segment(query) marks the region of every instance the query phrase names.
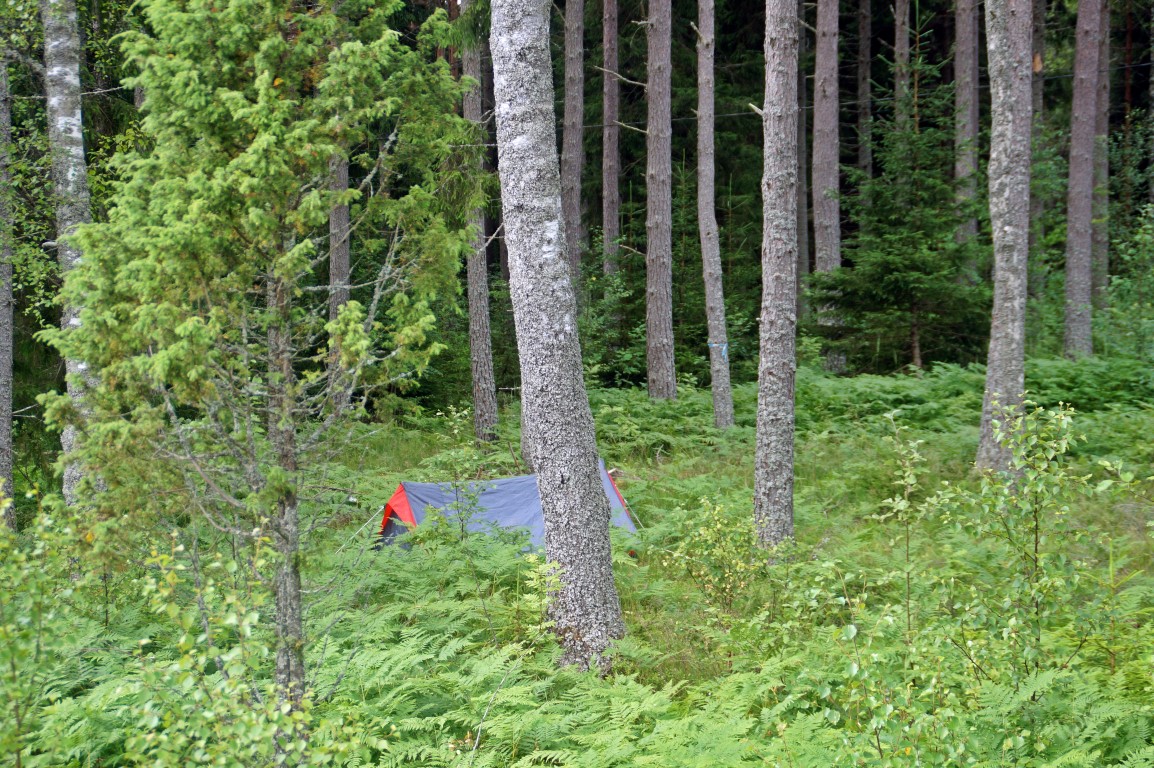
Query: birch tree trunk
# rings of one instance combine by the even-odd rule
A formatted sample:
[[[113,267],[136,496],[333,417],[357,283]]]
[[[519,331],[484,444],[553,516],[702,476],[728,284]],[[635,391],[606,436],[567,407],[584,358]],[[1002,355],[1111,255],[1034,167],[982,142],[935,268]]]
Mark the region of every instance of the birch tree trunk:
[[[1099,56],[1098,38],[1101,30],[1101,2],[1095,1],[1079,3],[1076,31],[1073,94],[1068,180],[1064,350],[1067,357],[1076,358],[1092,354],[1091,303],[1092,280],[1091,231],[1094,172],[1094,152]]]
[[[470,357],[473,391],[473,422],[476,439],[485,443],[495,439],[498,420],[498,410],[492,352],[487,258],[484,213],[481,208],[471,212],[470,221],[475,233],[472,249],[467,258],[467,291],[469,318]],[[482,84],[484,80],[481,45],[477,44],[462,51],[463,74],[475,81],[476,85],[467,92],[463,101],[463,116],[479,126],[479,135],[484,135],[483,126]],[[467,10],[470,0],[461,0],[461,13]]]
[[[42,0],[40,8],[43,27],[47,122],[54,194],[58,260],[62,273],[66,276],[82,257],[80,251],[68,241],[77,226],[91,221],[90,199],[84,150],[81,107],[79,22],[75,0]],[[66,359],[67,393],[81,409],[87,375],[86,363]],[[67,462],[63,477],[63,495],[68,506],[78,502],[77,493],[83,471],[76,462]],[[77,428],[68,425],[62,432],[61,443],[65,456],[73,451],[77,438]],[[62,328],[80,325],[80,307],[64,306],[62,313]]]
[[[715,149],[714,128],[715,112],[714,89],[714,0],[698,0],[698,70],[697,207],[705,292],[714,422],[716,427],[724,429],[734,425],[734,413],[730,377],[725,306],[719,236],[715,207]]]
[[[894,63],[893,67],[895,111],[895,117],[899,128],[904,128],[908,122],[909,116],[910,64],[910,33],[909,28],[910,0],[895,0],[894,7],[895,16],[894,31]]]
[[[1012,406],[1019,402],[1024,389],[1026,274],[1028,253],[1031,122],[1031,32],[1032,0],[986,0],[985,6],[992,117],[989,181],[990,214],[994,248],[994,298],[980,437],[976,461],[978,468],[1007,469],[1010,456],[994,438],[995,405]]]
[[[1032,119],[1033,131],[1033,146],[1035,151],[1039,149],[1042,139],[1044,112],[1045,54],[1045,30],[1046,0],[1034,0],[1033,5]],[[1032,187],[1030,202],[1030,217],[1031,221],[1029,250],[1032,259],[1040,257],[1039,250],[1044,238],[1044,232],[1042,218],[1044,204],[1041,195]],[[1038,269],[1030,268],[1030,296],[1040,292],[1042,285],[1035,285],[1039,280]]]
[[[606,275],[617,273],[618,242],[620,238],[620,185],[621,165],[619,144],[620,84],[617,77],[618,63],[618,9],[617,0],[603,0],[603,90],[602,203],[603,249],[603,270]]]
[[[1094,308],[1103,308],[1106,303],[1106,293],[1109,277],[1109,160],[1108,152],[1110,97],[1110,33],[1111,29],[1109,4],[1107,0],[1102,1],[1101,32],[1099,36],[1098,81],[1095,116],[1094,171],[1094,188],[1092,204],[1091,248],[1092,260],[1092,303]]]
[[[797,274],[797,316],[801,317],[805,309],[804,290],[804,282],[810,268],[809,207],[808,120],[808,101],[807,76],[804,59],[808,41],[803,24],[799,26],[799,65],[797,74],[798,104],[797,135],[798,140],[797,227],[798,249]],[[805,0],[799,0],[797,12],[801,23],[805,20]]]
[[[956,0],[956,40],[954,61],[955,75],[955,178],[959,208],[964,213],[957,232],[958,242],[966,242],[977,236],[977,219],[972,207],[977,192],[979,109],[978,87],[979,67],[978,47],[979,31],[978,4],[976,0]]]
[[[754,516],[758,539],[763,546],[773,546],[793,536],[793,477],[796,298],[797,229],[796,225],[797,183],[797,79],[799,20],[795,0],[766,0],[765,62],[766,70],[763,115],[764,167],[761,187],[763,201],[762,275],[763,284],[760,321],[760,352],[758,382],[758,405],[754,487]]]
[[[350,300],[350,248],[351,228],[348,204],[339,203],[330,208],[329,221],[330,247],[329,252],[329,320],[336,320],[342,307]],[[337,154],[329,159],[329,178],[330,190],[336,194],[348,191],[349,166],[347,158]],[[332,404],[335,411],[342,411],[348,406],[349,393],[344,386],[338,386],[337,381],[340,375],[338,360],[340,355],[339,347],[334,347],[330,354],[330,378],[333,382],[332,391]]]
[[[4,483],[0,491],[5,496],[11,498],[13,491],[12,401],[13,393],[13,347],[14,329],[13,306],[13,251],[14,223],[13,206],[10,197],[12,188],[11,155],[12,136],[11,123],[11,97],[7,62],[0,60],[0,482]],[[10,505],[4,513],[4,521],[12,531],[16,530],[15,508]]]
[[[839,179],[840,171],[838,61],[838,39],[839,35],[838,0],[818,0],[817,7],[812,168],[812,184],[815,250],[815,272],[830,272],[841,266]]]
[[[872,143],[872,83],[871,79],[872,57],[871,49],[872,33],[872,15],[871,0],[859,0],[857,17],[858,27],[857,76],[857,117],[858,147],[857,166],[867,178],[871,177],[873,168]]]
[[[576,285],[580,274],[581,236],[581,179],[583,164],[584,72],[583,66],[584,48],[584,0],[566,0],[564,23],[564,99],[561,168],[563,215],[565,230],[566,254]]]
[[[650,0],[647,27],[648,38],[647,133],[647,238],[646,341],[649,396],[654,399],[674,399],[677,393],[672,318],[672,257],[671,78],[671,0]]]
[[[606,667],[605,649],[625,632],[611,566],[608,504],[601,485],[592,415],[584,386],[574,290],[565,256],[549,44],[549,0],[493,0],[491,41],[495,86],[499,170],[510,264],[510,288],[521,364],[523,447],[537,476],[545,524],[545,543],[548,560],[558,565],[561,587],[549,607],[554,629],[565,651],[562,662],[586,666]]]

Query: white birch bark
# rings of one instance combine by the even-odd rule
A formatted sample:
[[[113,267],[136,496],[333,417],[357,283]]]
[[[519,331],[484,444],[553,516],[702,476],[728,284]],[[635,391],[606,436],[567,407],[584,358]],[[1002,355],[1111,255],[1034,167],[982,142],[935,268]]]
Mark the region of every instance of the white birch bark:
[[[995,403],[1007,407],[1020,403],[1024,381],[1026,280],[1028,248],[1032,116],[1031,71],[1032,0],[986,0],[985,8],[992,116],[989,180],[990,214],[994,248],[994,297],[980,437],[976,461],[978,468],[1007,469],[1010,455],[994,440]]]
[[[760,344],[758,405],[754,487],[754,516],[758,539],[763,546],[773,546],[793,536],[793,483],[796,298],[797,229],[796,224],[797,186],[797,84],[799,20],[795,0],[766,0],[765,66],[766,70],[763,115],[764,168],[761,186],[763,199],[762,275],[763,286],[760,319]]]
[[[83,137],[80,76],[80,46],[76,0],[42,0],[40,8],[44,37],[44,58],[48,131],[54,193],[58,260],[62,273],[66,276],[80,261],[82,253],[68,240],[77,227],[91,220],[90,201]],[[67,392],[81,410],[86,377],[90,375],[85,364],[76,360],[66,360]],[[77,462],[67,462],[64,469],[63,493],[66,504],[73,505],[78,501],[77,490],[83,475]],[[77,428],[68,425],[62,432],[62,449],[66,456],[73,451],[77,438]],[[64,306],[62,313],[62,326],[66,329],[79,324],[80,307]]]
[[[584,155],[583,147],[584,89],[584,0],[566,0],[564,22],[564,100],[561,166],[562,198],[567,256],[575,281],[580,277],[581,233],[581,179]]]
[[[537,476],[545,523],[546,555],[559,569],[561,587],[549,607],[554,629],[564,648],[564,663],[604,667],[606,648],[625,632],[611,566],[608,504],[601,485],[592,416],[583,380],[574,291],[565,255],[549,49],[549,0],[492,0],[492,43],[500,182],[510,266],[510,288],[521,364],[523,448]]]
[[[698,98],[697,107],[698,129],[697,204],[700,242],[702,253],[711,376],[711,385],[715,426],[724,429],[734,425],[734,414],[730,376],[725,306],[719,235],[715,206],[715,150],[714,127],[715,111],[714,88],[714,13],[713,0],[698,0]]]
[[[672,170],[671,125],[671,0],[650,0],[647,27],[648,42],[647,129],[647,188],[646,321],[648,392],[652,399],[674,399],[677,393],[672,314]]]

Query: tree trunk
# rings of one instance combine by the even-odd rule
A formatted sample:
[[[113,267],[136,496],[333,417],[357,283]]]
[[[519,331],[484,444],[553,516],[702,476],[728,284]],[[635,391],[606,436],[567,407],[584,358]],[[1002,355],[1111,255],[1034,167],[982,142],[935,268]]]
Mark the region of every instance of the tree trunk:
[[[12,403],[13,391],[13,345],[14,329],[13,306],[13,286],[14,218],[11,194],[13,184],[11,168],[11,97],[7,61],[0,61],[0,481],[3,485],[0,492],[5,497],[11,498],[13,491]],[[4,513],[4,521],[12,531],[16,530],[15,508],[9,505]]]
[[[838,26],[838,0],[818,0],[817,9],[812,166],[812,185],[815,247],[815,272],[831,272],[841,266],[840,208],[839,193],[839,153]]]
[[[1107,0],[1103,0],[1101,23],[1101,32],[1099,36],[1098,81],[1095,116],[1094,171],[1094,188],[1092,206],[1091,248],[1092,258],[1092,303],[1094,308],[1103,308],[1106,303],[1106,293],[1109,277],[1109,160],[1108,152],[1110,99],[1110,10]]]
[[[646,341],[649,396],[654,399],[674,399],[677,393],[672,318],[672,256],[671,120],[671,0],[651,0],[647,25],[648,38],[647,133],[647,170]]]
[[[1092,354],[1091,303],[1092,280],[1091,231],[1094,176],[1094,144],[1099,58],[1098,38],[1101,30],[1101,2],[1079,3],[1076,31],[1072,115],[1070,143],[1067,216],[1065,333],[1064,350],[1067,357],[1076,358]]]
[[[584,0],[566,0],[564,23],[564,101],[561,167],[563,213],[565,230],[566,254],[576,285],[580,274],[581,238],[581,179],[584,155],[583,149],[584,111]]]
[[[866,178],[871,177],[873,168],[872,143],[872,79],[871,75],[872,61],[871,43],[872,39],[872,15],[871,0],[859,0],[857,18],[858,26],[857,77],[857,117],[858,145],[857,166]]]
[[[556,148],[549,43],[549,0],[493,0],[491,40],[495,86],[500,179],[511,270],[510,287],[521,364],[523,447],[536,474],[544,514],[546,557],[558,566],[561,585],[549,608],[555,631],[565,651],[562,662],[606,668],[605,650],[613,639],[623,636],[624,627],[611,567],[608,503],[601,485],[592,415],[584,385],[576,319],[576,302],[564,249],[559,172]]]
[[[342,307],[350,300],[350,248],[351,228],[348,204],[334,204],[330,210],[329,219],[330,246],[329,253],[329,319],[335,322]],[[332,403],[334,410],[341,411],[347,407],[350,394],[345,387],[338,384],[340,373],[339,363],[340,351],[338,346],[330,351],[330,378],[332,382]],[[329,160],[329,178],[330,190],[335,193],[342,193],[348,190],[349,167],[347,158],[335,153]]]
[[[1026,274],[1028,252],[1031,121],[1031,0],[986,0],[985,9],[992,113],[989,188],[990,213],[994,250],[994,298],[980,438],[976,461],[978,468],[1008,469],[1009,453],[999,445],[994,435],[995,405],[1012,406],[1019,403],[1024,389]]]
[[[979,110],[978,86],[979,68],[978,52],[979,22],[977,0],[956,0],[956,43],[954,60],[955,76],[955,181],[957,185],[957,198],[962,217],[957,233],[958,242],[966,242],[977,236],[977,219],[973,206],[977,191]]]
[[[68,241],[77,227],[91,220],[90,202],[82,125],[80,73],[80,46],[76,0],[42,0],[41,11],[44,39],[44,56],[48,142],[52,159],[52,177],[54,191],[58,262],[65,277],[80,260],[80,251]],[[87,364],[76,360],[66,360],[67,392],[81,410],[87,372]],[[65,464],[63,480],[63,496],[68,505],[76,504],[83,470],[75,461]],[[80,324],[80,307],[64,306],[62,313],[62,327],[66,329]],[[65,456],[73,451],[77,438],[77,428],[70,425],[62,431],[61,441]]]
[[[810,270],[809,208],[808,125],[808,79],[803,59],[807,46],[807,38],[804,26],[799,26],[799,64],[797,76],[798,106],[797,132],[798,136],[797,230],[798,244],[797,279],[797,316],[801,316],[805,310],[804,281]],[[805,22],[805,0],[799,0],[797,12],[799,20]]]
[[[469,218],[475,233],[473,245],[467,259],[467,285],[471,368],[473,388],[473,419],[475,435],[478,441],[489,442],[495,438],[498,419],[498,407],[493,366],[490,320],[487,253],[485,239],[485,221],[483,209],[476,209]],[[478,83],[463,98],[463,116],[477,125],[479,135],[484,135],[483,123],[482,84],[484,77],[480,43],[462,51],[463,74]],[[461,0],[461,13],[466,11],[470,0]]]
[[[773,546],[793,537],[793,474],[796,307],[794,270],[797,262],[796,192],[797,178],[797,79],[799,20],[795,0],[766,0],[765,62],[766,68],[763,119],[764,167],[761,187],[763,199],[762,274],[763,285],[760,321],[760,355],[758,381],[758,405],[754,487],[754,519],[760,545]]]
[[[894,9],[895,14],[894,35],[894,63],[893,67],[895,111],[895,118],[899,128],[905,129],[909,116],[910,64],[910,35],[909,28],[910,0],[895,0]]]
[[[1034,151],[1039,149],[1043,138],[1045,65],[1045,30],[1046,0],[1034,0],[1033,8],[1032,123],[1033,128],[1032,139]],[[1031,261],[1040,259],[1040,245],[1045,237],[1042,219],[1044,204],[1042,196],[1032,187],[1030,201],[1030,216],[1031,222],[1029,248]],[[1030,295],[1040,295],[1042,287],[1039,283],[1040,277],[1040,268],[1030,268]]]
[[[718,226],[715,212],[714,67],[714,0],[698,0],[698,94],[697,111],[698,125],[697,208],[703,267],[711,374],[711,383],[715,426],[722,429],[734,426],[734,413],[730,377],[725,306]]]
[[[267,332],[268,354],[268,409],[266,430],[279,468],[284,474],[275,511],[273,538],[278,560],[274,581],[274,592],[276,631],[276,656],[275,679],[281,700],[296,709],[300,707],[305,685],[303,613],[299,549],[299,504],[295,486],[295,475],[297,468],[295,415],[291,393],[295,382],[294,359],[291,331],[291,290],[283,279],[270,273],[268,277],[267,300],[269,323]]]
[[[621,165],[619,143],[620,84],[617,77],[618,63],[618,0],[603,0],[603,101],[602,196],[603,258],[603,271],[607,275],[616,273],[618,265],[617,258],[620,235],[620,186]]]

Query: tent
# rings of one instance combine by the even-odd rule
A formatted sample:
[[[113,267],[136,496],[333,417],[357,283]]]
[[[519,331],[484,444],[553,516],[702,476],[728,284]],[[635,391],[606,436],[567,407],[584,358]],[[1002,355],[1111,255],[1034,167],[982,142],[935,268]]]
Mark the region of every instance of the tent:
[[[382,543],[388,543],[412,527],[422,523],[429,509],[440,509],[444,515],[452,515],[458,508],[450,506],[459,502],[471,514],[465,528],[471,531],[486,530],[494,526],[527,529],[533,545],[544,546],[544,521],[535,474],[516,477],[463,484],[402,482],[384,508],[380,535]],[[611,524],[631,532],[637,532],[623,499],[603,462],[599,462],[603,489],[610,504]]]

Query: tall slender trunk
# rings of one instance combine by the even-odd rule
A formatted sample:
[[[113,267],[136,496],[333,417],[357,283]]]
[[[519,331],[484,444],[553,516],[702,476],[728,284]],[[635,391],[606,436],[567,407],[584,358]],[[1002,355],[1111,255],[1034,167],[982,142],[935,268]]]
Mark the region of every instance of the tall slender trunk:
[[[1031,70],[1032,0],[986,0],[985,9],[992,114],[989,174],[989,200],[994,249],[994,299],[980,435],[976,463],[979,468],[1008,469],[1010,453],[1001,447],[994,436],[995,405],[1012,406],[1019,402],[1024,389],[1026,274],[1028,252],[1031,120]]]
[[[498,419],[498,407],[493,364],[489,300],[488,271],[484,211],[480,207],[471,213],[470,221],[475,233],[472,248],[467,258],[467,287],[469,322],[470,356],[473,390],[473,421],[475,435],[478,441],[489,442],[495,438]],[[461,52],[463,74],[477,83],[465,96],[463,102],[463,116],[478,126],[478,135],[484,135],[482,93],[484,77],[481,47],[479,43]],[[470,0],[461,0],[461,13],[466,11]]]
[[[771,547],[793,536],[793,476],[796,307],[794,270],[797,262],[796,192],[797,178],[797,79],[799,20],[795,0],[766,0],[765,64],[766,68],[763,119],[764,168],[761,187],[763,199],[762,274],[763,285],[760,320],[760,355],[758,381],[758,405],[754,487],[754,520],[760,544]]]
[[[817,6],[812,167],[812,185],[815,251],[815,272],[831,272],[841,266],[841,249],[839,179],[840,170],[838,60],[838,39],[839,35],[838,0],[818,0]]]
[[[649,396],[654,399],[674,399],[677,393],[672,316],[672,278],[671,99],[671,0],[650,0],[647,27],[648,36],[647,135],[647,168],[646,341]]]
[[[800,318],[805,309],[804,288],[804,281],[810,270],[809,206],[808,125],[808,80],[804,59],[808,40],[803,24],[799,29],[799,64],[797,73],[798,105],[797,131],[798,137],[797,229],[798,245],[797,278],[797,313]],[[805,18],[805,0],[798,0],[798,17],[803,23]]]
[[[279,469],[286,475],[276,505],[272,534],[278,561],[274,582],[274,595],[276,631],[276,656],[275,679],[281,699],[295,709],[300,707],[305,685],[303,612],[300,558],[299,502],[295,486],[295,474],[297,470],[296,423],[292,394],[295,379],[293,342],[291,332],[291,290],[284,279],[270,273],[267,277],[267,306],[270,318],[267,333],[268,355],[268,408],[266,429]]]
[[[959,242],[969,241],[977,235],[977,219],[973,206],[977,191],[979,110],[978,87],[978,0],[956,0],[956,41],[954,61],[955,75],[955,180],[957,187],[957,198],[962,217],[957,233]]]
[[[565,254],[549,45],[549,0],[493,0],[491,39],[495,85],[499,169],[511,270],[510,287],[521,362],[523,447],[537,476],[545,524],[546,557],[558,567],[561,585],[549,606],[554,630],[564,649],[563,663],[606,667],[605,651],[611,641],[625,633],[611,566],[608,504],[601,486],[593,421],[583,380],[580,348],[575,321],[576,300]]]
[[[603,0],[603,107],[602,186],[603,270],[608,275],[617,272],[618,243],[620,236],[620,187],[621,165],[619,142],[620,84],[617,77],[618,63],[618,0]]]
[[[349,205],[342,203],[332,205],[329,216],[330,249],[329,254],[329,320],[336,320],[342,307],[350,300],[350,246],[351,230]],[[332,406],[337,412],[347,407],[350,394],[345,387],[339,384],[340,370],[339,366],[340,350],[335,346],[330,353],[330,377],[333,382],[332,391]],[[347,158],[335,153],[329,160],[329,183],[331,192],[340,194],[348,191],[349,167]]]
[[[49,147],[52,159],[52,177],[54,191],[58,262],[65,277],[81,259],[81,252],[69,239],[77,227],[92,220],[83,137],[80,77],[80,46],[76,0],[42,0],[40,8],[44,35],[44,58]],[[81,410],[88,372],[86,363],[66,359],[67,392]],[[72,505],[78,501],[78,488],[82,478],[82,469],[74,460],[64,465],[63,494],[67,504]],[[80,324],[80,307],[65,305],[62,312],[62,327],[66,329]],[[61,440],[65,456],[73,452],[77,439],[77,428],[70,425],[63,430]]]
[[[13,345],[14,329],[13,306],[13,287],[14,217],[11,196],[12,185],[11,156],[12,135],[11,128],[11,98],[7,62],[0,60],[0,482],[4,483],[0,491],[5,497],[11,498],[13,487],[12,403],[13,391]],[[16,530],[15,508],[9,505],[4,514],[4,520],[11,530]]]
[[[873,168],[872,141],[872,79],[871,75],[872,61],[871,43],[872,39],[872,13],[871,0],[859,0],[857,18],[858,47],[857,52],[857,121],[858,143],[857,166],[866,178],[871,177]]]
[[[1109,277],[1109,155],[1108,151],[1110,100],[1110,12],[1108,0],[1103,0],[1101,23],[1101,33],[1099,37],[1098,80],[1095,115],[1095,134],[1093,163],[1094,185],[1092,208],[1091,243],[1092,272],[1091,279],[1092,303],[1095,309],[1106,305],[1106,293]]]
[[[734,413],[730,377],[725,306],[718,225],[715,212],[714,67],[714,0],[698,0],[698,72],[697,207],[705,292],[713,406],[715,427],[724,429],[734,425]]]
[[[584,0],[566,0],[564,22],[564,100],[561,166],[562,200],[566,241],[566,256],[575,280],[579,278],[582,240],[581,219],[581,182],[584,154],[583,142],[584,116]]]
[[[1099,40],[1102,4],[1096,0],[1079,4],[1076,31],[1073,95],[1068,182],[1064,351],[1067,357],[1075,358],[1092,354],[1091,306],[1092,302],[1092,209],[1094,178],[1094,145],[1099,59]]]
[[[1043,137],[1044,115],[1045,51],[1045,30],[1046,0],[1033,0],[1033,22],[1032,27],[1033,55],[1032,74],[1032,138],[1033,150],[1036,154],[1040,150]],[[1044,238],[1044,227],[1042,219],[1044,208],[1044,201],[1038,191],[1032,186],[1030,200],[1030,222],[1029,249],[1032,265],[1029,271],[1030,295],[1040,295],[1042,289],[1040,264],[1035,263],[1040,259],[1040,245]]]
[[[904,129],[909,120],[910,60],[910,29],[909,25],[910,7],[910,0],[895,0],[894,7],[895,18],[894,27],[894,62],[893,67],[895,111],[895,118],[899,127]]]

